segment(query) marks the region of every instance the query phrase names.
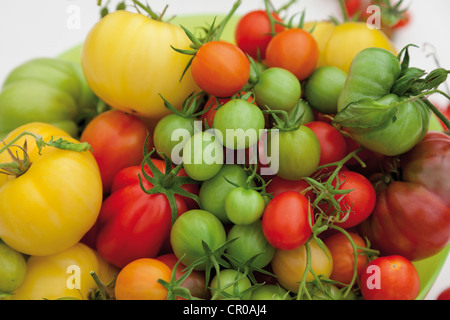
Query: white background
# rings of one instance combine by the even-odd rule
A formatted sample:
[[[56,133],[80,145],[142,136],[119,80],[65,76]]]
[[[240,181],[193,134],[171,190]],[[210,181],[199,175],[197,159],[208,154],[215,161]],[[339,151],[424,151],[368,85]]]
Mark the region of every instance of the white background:
[[[99,20],[99,8],[96,0],[0,0],[0,85],[4,80],[9,72],[18,65],[30,59],[38,57],[51,57],[56,56],[76,45],[82,43],[89,30]],[[405,0],[404,4],[409,4],[412,17],[411,24],[397,32],[393,40],[398,49],[410,43],[418,45],[420,49],[410,49],[411,61],[415,66],[429,71],[437,67],[434,60],[428,55],[433,49],[442,67],[450,69],[450,20],[448,16],[450,9],[450,0]],[[167,16],[199,13],[225,13],[229,11],[234,1],[214,0],[149,0],[154,11],[159,12],[168,4]],[[302,12],[305,8],[307,20],[323,20],[332,15],[340,18],[337,0],[299,0],[290,8],[289,13]],[[435,299],[441,291],[450,286],[450,256],[446,262],[436,282],[428,294],[426,299]],[[236,13],[243,14],[256,8],[264,8],[263,0],[244,0]],[[271,0],[275,5],[284,4],[288,1]],[[433,96],[431,100],[444,101],[441,97]],[[119,1],[113,0],[111,4],[111,9]],[[77,19],[73,19],[75,13]]]

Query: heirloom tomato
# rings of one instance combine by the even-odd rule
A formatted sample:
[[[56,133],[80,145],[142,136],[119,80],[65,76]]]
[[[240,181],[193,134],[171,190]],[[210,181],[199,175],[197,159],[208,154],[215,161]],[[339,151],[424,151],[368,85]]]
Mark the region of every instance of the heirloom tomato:
[[[73,246],[58,253],[44,256],[32,256],[27,259],[27,271],[25,279],[23,283],[14,293],[11,299],[18,300],[33,300],[70,298],[87,300],[91,298],[92,290],[96,290],[98,287],[93,277],[90,273],[94,271],[96,275],[103,284],[107,284],[114,281],[119,271],[104,260],[96,251],[81,243],[78,243]]]
[[[191,75],[190,69],[182,76],[184,70],[189,60],[189,56],[181,54],[173,50],[171,46],[183,49],[189,49],[190,41],[181,27],[164,22],[154,20],[142,14],[122,10],[118,10],[107,15],[94,25],[88,34],[83,45],[81,61],[86,80],[89,85],[99,98],[112,107],[136,115],[148,118],[159,119],[168,114],[169,110],[165,108],[164,103],[160,96],[166,97],[175,108],[180,109],[185,97],[198,89]]]
[[[26,157],[31,163],[26,172],[16,177],[4,174],[0,176],[0,236],[5,243],[19,252],[30,255],[51,255],[75,245],[93,225],[98,217],[103,197],[101,177],[98,166],[91,152],[87,151],[82,152],[66,150],[50,146],[44,147],[40,153],[34,138],[23,136],[9,149],[14,153],[21,155],[26,148]],[[3,142],[8,143],[25,131],[40,136],[46,142],[61,139],[74,143],[79,143],[67,133],[52,125],[43,123],[30,123],[12,130]],[[10,155],[6,151],[0,154],[0,163],[7,163],[11,161]],[[23,146],[26,140],[26,147],[20,151],[19,146]]]

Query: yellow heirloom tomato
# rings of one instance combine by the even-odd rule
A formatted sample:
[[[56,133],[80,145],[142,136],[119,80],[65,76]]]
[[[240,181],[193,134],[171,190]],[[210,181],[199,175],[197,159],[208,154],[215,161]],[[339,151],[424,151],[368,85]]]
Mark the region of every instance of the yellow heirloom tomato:
[[[51,146],[47,146],[42,149],[40,154],[34,137],[26,135],[17,140],[9,149],[13,153],[24,159],[23,152],[19,147],[24,145],[25,139],[27,153],[30,164],[27,170],[18,176],[0,174],[0,238],[13,249],[28,255],[48,255],[57,253],[76,244],[93,225],[98,217],[102,201],[102,183],[98,167],[94,157],[90,151],[76,151],[64,150]],[[60,138],[73,143],[79,143],[64,131],[50,124],[38,123],[30,123],[13,130],[3,141],[7,144],[24,132],[30,132],[41,137],[46,142]],[[11,163],[11,156],[6,150],[0,153],[0,169],[4,163]]]
[[[85,40],[82,51],[82,67],[88,83],[97,96],[112,107],[146,118],[159,119],[169,113],[160,94],[172,104],[175,108],[180,109],[184,100],[193,92],[199,90],[192,77],[189,68],[180,83],[181,76],[191,57],[177,52],[170,46],[180,49],[188,49],[191,42],[181,27],[160,21],[153,20],[141,14],[120,10],[111,13],[102,18],[90,31]]]
[[[21,286],[16,290],[12,296],[12,300],[38,300],[47,299],[51,300],[64,298],[85,299],[89,299],[91,291],[99,288],[91,274],[92,270],[103,284],[107,284],[115,279],[119,271],[106,262],[98,253],[82,243],[78,243],[73,246],[61,252],[47,256],[31,256],[27,262],[27,271],[25,279]]]

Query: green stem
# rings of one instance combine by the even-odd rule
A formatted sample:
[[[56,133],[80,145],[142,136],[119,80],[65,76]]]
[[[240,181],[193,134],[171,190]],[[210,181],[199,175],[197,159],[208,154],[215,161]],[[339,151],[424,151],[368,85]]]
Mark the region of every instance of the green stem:
[[[343,15],[344,22],[347,22],[349,20],[346,8],[345,7],[344,0],[339,0],[339,6],[340,4],[341,11]]]

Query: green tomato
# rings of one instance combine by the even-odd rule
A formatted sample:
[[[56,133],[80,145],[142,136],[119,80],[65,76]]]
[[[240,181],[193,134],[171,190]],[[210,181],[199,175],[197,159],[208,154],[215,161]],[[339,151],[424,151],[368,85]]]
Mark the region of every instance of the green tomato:
[[[344,86],[347,76],[347,74],[339,68],[332,66],[325,66],[318,68],[312,73],[305,86],[305,97],[306,99],[312,107],[320,112],[328,114],[335,114],[337,111],[337,103],[341,92]]]
[[[205,256],[204,248],[202,242],[206,243],[211,250],[215,250],[224,244],[226,240],[226,233],[223,225],[217,217],[207,211],[195,209],[185,212],[176,219],[172,227],[170,235],[170,242],[174,253],[184,266],[189,266],[197,260]],[[193,269],[197,270],[205,270],[205,263],[200,263]]]
[[[251,282],[245,274],[234,269],[224,269],[217,273],[211,281],[210,288],[212,296],[220,300],[221,299],[237,298],[241,300],[249,300],[251,296],[251,290],[247,290],[251,287]]]
[[[226,147],[233,150],[244,149],[257,143],[258,140],[262,131],[265,127],[265,119],[262,110],[257,106],[245,100],[239,99],[232,99],[219,108],[215,114],[213,126],[220,142]]]
[[[12,292],[16,290],[24,281],[27,269],[27,266],[25,258],[21,253],[11,248],[4,243],[0,239],[0,292]]]
[[[288,291],[285,289],[278,285],[270,284],[266,284],[257,288],[252,291],[251,300],[290,300],[291,298]]]
[[[257,104],[264,110],[268,107],[272,110],[283,110],[288,112],[293,109],[301,97],[301,83],[293,73],[285,69],[276,67],[272,67],[265,70],[261,73],[259,78],[253,89],[254,91]]]
[[[268,139],[267,143],[268,151],[272,156],[271,165],[273,171],[280,177],[287,180],[299,180],[310,175],[316,171],[320,160],[320,144],[318,138],[312,130],[304,125],[300,125],[297,129],[289,131],[281,131]]]
[[[195,122],[194,119],[180,116],[176,114],[169,114],[158,121],[153,132],[153,140],[154,146],[158,152],[162,152],[173,160],[182,156],[182,149],[187,142],[194,133],[194,126]],[[180,161],[175,161],[173,162],[177,163]],[[175,154],[172,154],[173,150]]]
[[[271,245],[269,243],[263,233],[261,220],[258,220],[253,223],[246,225],[234,225],[229,231],[227,237],[227,241],[231,241],[233,239],[237,239],[230,243],[225,252],[232,257],[231,264],[236,267],[242,266],[256,256],[256,258],[252,261],[251,266],[259,268],[263,268],[269,264],[275,253],[275,248]]]
[[[292,109],[292,110],[288,112],[289,117],[291,117],[295,114],[293,113],[296,112],[294,120],[296,121],[301,117],[303,118],[300,122],[301,124],[305,124],[311,122],[315,120],[314,112],[309,103],[304,100],[299,100],[299,108],[297,109]]]
[[[223,146],[218,142],[216,137],[209,132],[205,131],[206,132],[198,132],[191,137],[183,148],[183,166],[188,176],[195,180],[204,181],[212,178],[219,172],[223,165]]]
[[[201,208],[214,214],[218,219],[224,223],[229,223],[230,221],[225,210],[225,199],[228,193],[236,187],[227,181],[226,179],[240,186],[245,186],[248,176],[245,170],[241,166],[234,164],[224,164],[220,171],[212,178],[203,182],[200,188],[199,194],[200,204]]]
[[[263,197],[258,191],[250,189],[243,187],[237,187],[229,192],[225,198],[225,208],[226,214],[230,221],[235,224],[250,224],[261,218],[265,207],[265,202]]]

